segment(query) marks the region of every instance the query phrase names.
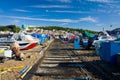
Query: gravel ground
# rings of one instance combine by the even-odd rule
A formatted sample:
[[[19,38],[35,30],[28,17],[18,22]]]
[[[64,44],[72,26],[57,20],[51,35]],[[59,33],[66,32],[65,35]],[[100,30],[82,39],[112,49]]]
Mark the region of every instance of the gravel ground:
[[[73,54],[75,56],[79,58],[81,62],[90,62],[100,60],[100,58],[101,57],[97,56],[96,57],[95,50],[87,50],[84,49],[80,50],[73,50],[75,53],[75,55]],[[53,80],[51,79],[49,78],[51,77],[44,76],[46,77],[42,76],[44,77],[40,76],[36,76],[34,74],[30,80]],[[72,49],[73,49],[73,44],[74,43],[67,45]],[[67,43],[62,43],[65,44]],[[49,52],[48,51],[48,53],[49,53]],[[94,80],[95,80],[95,79],[94,78]]]
[[[92,61],[101,60],[99,56],[96,55],[95,50],[75,50],[77,56],[81,58],[82,58],[83,61]]]
[[[42,46],[39,45],[37,46],[35,48],[29,50],[20,51],[25,54],[26,57],[25,60],[22,61],[14,60],[14,59],[8,60],[8,61],[6,61],[5,63],[0,63],[0,69],[3,69],[4,68],[4,69],[6,68],[6,70],[1,73],[1,71],[0,71],[0,80],[21,80],[19,77],[20,75],[20,71],[23,70],[26,66],[33,66],[43,56],[43,53],[40,54],[40,50]],[[76,52],[76,54],[78,57],[82,58],[83,61],[94,61],[94,60],[100,60],[100,57],[97,56],[95,56],[95,51],[94,50],[74,50]],[[47,42],[47,45],[48,45],[48,43],[51,43],[52,41]],[[34,79],[34,77],[32,77],[32,80],[36,80],[36,79]],[[40,80],[40,79],[37,79],[37,80]],[[41,80],[44,80],[44,79],[41,79]],[[15,67],[17,67],[15,68]],[[10,69],[10,68],[12,68]],[[38,77],[39,78],[39,77]],[[19,78],[19,79],[18,78]]]
[[[22,70],[27,66],[32,66],[42,57],[43,53],[40,53],[40,50],[42,46],[40,45],[36,46],[35,48],[28,50],[20,51],[25,54],[25,59],[22,61],[15,60],[13,59],[5,61],[5,63],[0,63],[0,80],[18,80],[18,79],[20,75],[20,71]],[[53,40],[46,42],[47,45],[51,43],[52,41]],[[2,68],[3,71],[1,71]],[[19,80],[21,80],[20,78]]]

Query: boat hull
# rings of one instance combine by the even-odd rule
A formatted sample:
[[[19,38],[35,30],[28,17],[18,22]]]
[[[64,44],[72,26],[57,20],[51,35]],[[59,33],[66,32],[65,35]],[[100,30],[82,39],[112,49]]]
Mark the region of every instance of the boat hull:
[[[20,50],[28,50],[33,48],[38,44],[36,43],[29,43],[29,44],[22,46],[20,46]]]

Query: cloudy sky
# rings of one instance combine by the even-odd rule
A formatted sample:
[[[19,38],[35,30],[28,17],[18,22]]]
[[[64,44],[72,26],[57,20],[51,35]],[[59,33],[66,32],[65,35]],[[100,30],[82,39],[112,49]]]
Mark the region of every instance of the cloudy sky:
[[[74,28],[78,28],[94,30],[98,31],[102,30],[103,26],[106,30],[110,29],[110,25],[112,25],[112,29],[119,28],[120,26],[120,0],[0,0],[0,25],[5,25],[14,24],[19,26],[23,24],[27,25],[44,26],[53,26],[51,25],[57,26]]]

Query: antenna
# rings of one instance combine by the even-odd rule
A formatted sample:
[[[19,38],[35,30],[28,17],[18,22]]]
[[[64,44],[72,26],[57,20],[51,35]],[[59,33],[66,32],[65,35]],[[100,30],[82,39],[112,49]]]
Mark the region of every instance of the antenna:
[[[103,26],[103,30],[104,32],[104,28]]]
[[[110,25],[110,34],[111,36],[112,26],[112,25]]]
[[[110,32],[112,29],[112,25],[110,25]]]

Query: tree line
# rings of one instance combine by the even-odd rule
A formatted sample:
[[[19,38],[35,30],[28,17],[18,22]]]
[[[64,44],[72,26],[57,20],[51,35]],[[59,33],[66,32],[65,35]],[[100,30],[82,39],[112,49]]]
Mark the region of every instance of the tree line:
[[[68,28],[56,26],[45,26],[43,27],[30,27],[31,30],[33,30],[33,28],[46,30],[54,30],[52,29],[57,30],[63,30],[68,32],[72,32],[76,31],[80,33],[84,33],[86,31],[94,34],[97,33],[98,33],[98,32],[90,30],[78,29],[72,28]]]
[[[9,25],[5,26],[0,26],[0,31],[8,31],[15,32],[19,32],[21,29],[15,25]]]
[[[84,33],[86,31],[94,34],[98,32],[90,30],[79,29],[75,28],[77,29],[73,28],[62,27],[56,26],[38,26],[36,27],[29,27],[29,28],[31,32],[34,28],[38,29],[49,30],[63,30],[68,32],[72,32],[76,31],[80,33]],[[0,26],[0,31],[5,31],[18,32],[22,29],[21,28],[15,25],[9,25],[5,26]]]

